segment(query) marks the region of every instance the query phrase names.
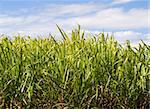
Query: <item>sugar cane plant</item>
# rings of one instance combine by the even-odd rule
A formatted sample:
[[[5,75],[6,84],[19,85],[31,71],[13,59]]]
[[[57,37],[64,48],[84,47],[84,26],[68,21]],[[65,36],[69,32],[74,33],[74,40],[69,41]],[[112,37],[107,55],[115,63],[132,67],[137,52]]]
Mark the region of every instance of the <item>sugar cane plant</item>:
[[[139,109],[148,108],[150,99],[150,46],[141,41],[138,47],[133,48],[128,40],[125,47],[121,45],[112,37],[108,37],[101,33],[97,35],[93,35],[88,38],[85,38],[84,32],[80,30],[80,26],[69,34],[65,33],[58,25],[58,28],[63,38],[63,41],[57,41],[51,34],[49,38],[25,38],[18,36],[13,39],[9,39],[8,37],[4,37],[0,39],[0,108],[17,109],[31,109],[35,108],[48,109],[95,109]]]

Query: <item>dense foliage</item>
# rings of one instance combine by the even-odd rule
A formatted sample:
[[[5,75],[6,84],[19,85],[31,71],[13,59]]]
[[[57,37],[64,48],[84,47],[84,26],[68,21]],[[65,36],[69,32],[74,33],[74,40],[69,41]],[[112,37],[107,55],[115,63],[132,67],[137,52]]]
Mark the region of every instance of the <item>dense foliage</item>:
[[[134,109],[139,108],[148,107],[150,99],[150,46],[143,42],[136,48],[132,48],[128,40],[125,47],[121,45],[111,37],[105,37],[103,33],[99,34],[96,36],[91,36],[91,38],[84,38],[84,32],[80,31],[80,25],[78,29],[73,30],[71,34],[67,34],[62,30],[58,27],[59,31],[63,37],[63,41],[56,41],[52,36],[48,38],[42,39],[37,39],[17,37],[11,41],[7,38],[1,38],[0,41],[0,108],[4,108],[23,109],[21,108],[49,109],[53,108],[54,109],[92,109],[90,108],[97,109]]]

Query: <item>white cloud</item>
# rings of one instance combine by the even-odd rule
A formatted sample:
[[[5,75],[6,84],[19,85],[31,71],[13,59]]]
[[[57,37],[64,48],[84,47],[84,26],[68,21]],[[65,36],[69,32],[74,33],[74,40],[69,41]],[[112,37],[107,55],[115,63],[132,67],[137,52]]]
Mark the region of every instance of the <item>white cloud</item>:
[[[40,12],[30,15],[30,11],[28,15],[13,16],[8,14],[9,15],[0,15],[0,33],[6,33],[10,35],[12,34],[16,34],[18,32],[22,34],[32,35],[43,34],[47,34],[50,32],[54,32],[55,34],[56,28],[56,24],[58,24],[67,30],[71,29],[72,28],[78,24],[80,24],[84,29],[89,30],[93,29],[100,30],[104,29],[105,30],[109,29],[109,30],[113,29],[114,30],[129,30],[145,28],[150,28],[148,17],[150,14],[150,9],[131,9],[127,11],[126,11],[121,8],[113,8],[109,5],[90,3],[87,3],[83,4],[71,4],[73,5],[52,4],[42,9],[37,10]],[[141,38],[143,34],[131,31],[121,31],[114,33],[117,39],[121,41],[123,40],[129,39],[133,41],[134,40],[139,40],[139,38]],[[114,0],[114,2],[123,3],[132,1],[130,0]]]
[[[19,17],[15,17],[7,16],[2,16],[4,17],[0,17],[0,25],[2,26],[15,24],[20,23],[24,20],[23,19]]]
[[[142,39],[145,43],[150,44],[150,33],[146,33],[131,31],[122,31],[110,32],[96,31],[92,31],[89,30],[85,32],[88,33],[92,33],[96,35],[102,32],[103,32],[106,37],[108,34],[109,37],[112,36],[116,39],[114,40],[116,40],[123,44],[126,43],[127,39],[128,40],[134,45],[136,45],[140,42],[141,42]]]
[[[124,11],[123,9],[117,8],[111,8],[102,10],[96,12],[91,15],[80,16],[72,18],[70,18],[62,20],[61,19],[57,21],[60,22],[62,25],[64,22],[64,25],[72,25],[78,23],[86,27],[87,28],[94,28],[113,29],[133,29],[144,28],[149,26],[148,23],[148,11],[145,9],[135,9],[128,11]]]
[[[88,3],[86,4],[82,4],[62,5],[51,5],[41,10],[38,14],[32,15],[26,15],[14,17],[15,16],[10,16],[6,15],[2,17],[0,15],[0,24],[6,26],[6,25],[10,25],[33,26],[38,24],[42,25],[43,24],[44,25],[48,23],[50,24],[51,23],[55,24],[56,23],[64,25],[64,27],[69,26],[69,27],[77,24],[78,23],[89,28],[93,28],[112,29],[110,28],[117,29],[132,29],[143,28],[148,26],[148,15],[150,11],[147,9],[132,9],[128,11],[125,11],[121,8],[110,8],[112,7],[106,8],[108,6],[103,5]]]
[[[137,46],[140,42],[141,44],[141,40],[145,42],[145,43],[150,45],[150,34],[146,34],[138,32],[130,31],[118,31],[120,32],[115,32],[114,35],[115,39],[121,43],[123,44],[127,41],[125,40],[129,40],[131,42],[132,46]]]
[[[122,4],[134,1],[136,0],[113,0],[113,4]]]
[[[145,39],[145,37],[141,37],[145,34],[142,33],[130,31],[118,31],[120,32],[115,32],[114,35],[116,39],[120,42],[125,42],[126,40],[130,40],[131,42],[135,42],[143,39],[144,41]]]

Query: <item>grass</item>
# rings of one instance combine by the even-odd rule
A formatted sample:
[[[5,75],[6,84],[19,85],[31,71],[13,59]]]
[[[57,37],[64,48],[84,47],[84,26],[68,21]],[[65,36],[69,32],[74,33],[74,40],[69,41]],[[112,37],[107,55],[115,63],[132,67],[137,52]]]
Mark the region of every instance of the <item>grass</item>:
[[[112,38],[114,37],[107,38],[102,32],[97,36],[93,36],[90,38],[84,39],[84,32],[80,31],[80,25],[78,28],[72,31],[71,36],[58,27],[60,32],[63,37],[63,41],[56,41],[54,37],[52,36],[48,38],[42,39],[23,38],[19,36],[12,40],[10,40],[6,37],[0,39],[0,108],[19,109],[27,108],[28,109],[35,109],[39,108],[44,109],[86,109],[137,109],[141,108],[142,109],[148,107],[150,99],[150,46],[142,42],[139,46],[135,48],[131,47],[130,41],[127,41],[125,48]]]

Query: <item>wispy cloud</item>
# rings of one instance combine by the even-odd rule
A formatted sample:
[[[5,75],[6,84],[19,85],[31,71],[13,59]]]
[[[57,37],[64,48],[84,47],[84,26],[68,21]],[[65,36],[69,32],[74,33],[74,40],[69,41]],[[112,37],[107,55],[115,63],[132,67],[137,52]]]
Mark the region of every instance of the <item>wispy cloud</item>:
[[[122,4],[134,1],[136,0],[113,0],[113,4]]]
[[[135,29],[150,28],[148,17],[150,13],[150,9],[138,8],[130,9],[126,12],[123,8],[117,7],[112,7],[112,4],[103,4],[89,3],[86,3],[82,4],[52,4],[45,7],[37,10],[38,12],[31,14],[30,13],[28,9],[24,10],[25,12],[29,12],[29,14],[25,14],[25,15],[22,14],[15,16],[7,14],[1,14],[0,17],[0,33],[6,33],[13,34],[17,32],[23,33],[26,34],[47,34],[50,32],[55,32],[56,28],[56,24],[58,24],[67,30],[68,30],[79,24],[86,30],[108,30],[106,29],[113,30],[123,30],[125,31],[115,33],[117,39],[124,39],[129,39],[134,40],[139,39],[142,35],[142,33],[134,33],[133,30]],[[132,0],[115,0],[113,1],[117,3],[121,2],[120,3],[130,2]],[[20,11],[16,11],[15,13],[19,12],[20,14]],[[146,37],[148,36],[143,36]]]
[[[62,23],[60,24],[68,25],[72,25],[78,23],[86,27],[86,28],[105,29],[133,29],[144,28],[149,26],[148,23],[148,10],[144,9],[134,9],[127,11],[122,10],[124,9],[118,8],[110,8],[108,9],[100,10],[94,13],[87,15],[83,16],[79,16],[71,18],[68,18],[63,20],[59,20],[57,21]]]

